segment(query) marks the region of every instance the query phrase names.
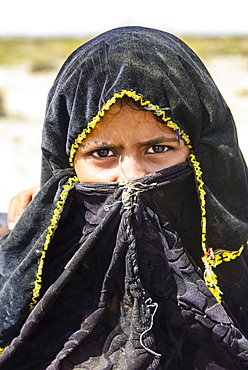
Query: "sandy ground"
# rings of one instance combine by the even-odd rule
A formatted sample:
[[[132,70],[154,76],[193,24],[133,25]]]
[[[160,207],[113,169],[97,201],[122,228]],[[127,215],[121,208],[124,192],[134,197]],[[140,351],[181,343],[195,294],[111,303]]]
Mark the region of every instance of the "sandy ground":
[[[0,92],[4,97],[5,117],[0,118],[0,169],[1,173],[0,190],[0,212],[5,212],[8,206],[9,200],[20,191],[26,189],[39,183],[40,165],[40,146],[42,125],[46,102],[46,97],[49,90],[56,75],[56,71],[52,72],[31,74],[27,65],[10,68],[0,68]],[[248,134],[247,118],[248,112],[248,58],[234,57],[216,57],[205,61],[205,63],[225,99],[230,107],[237,125],[240,145],[247,162],[248,160],[248,144],[247,146]]]

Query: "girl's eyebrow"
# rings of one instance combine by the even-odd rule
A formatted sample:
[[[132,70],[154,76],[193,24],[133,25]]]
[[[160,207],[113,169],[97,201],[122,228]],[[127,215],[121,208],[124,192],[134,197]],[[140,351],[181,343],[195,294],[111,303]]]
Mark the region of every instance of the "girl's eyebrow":
[[[151,146],[163,143],[170,143],[168,142],[178,143],[178,136],[170,135],[165,135],[163,136],[162,136],[143,141],[137,142],[135,145],[136,147]],[[124,148],[123,144],[115,143],[105,140],[104,141],[98,140],[93,140],[93,139],[81,144],[80,146],[82,149],[93,148]]]
[[[104,141],[104,142],[100,140],[90,140],[86,142],[81,144],[80,147],[84,149],[87,149],[87,147],[92,148],[107,148],[115,146],[119,146],[121,145],[111,143],[113,142],[108,141]]]
[[[156,138],[145,141],[143,141],[139,142],[135,145],[139,147],[146,146],[151,146],[165,142],[171,142],[178,143],[178,137],[173,135],[174,136],[166,136],[166,135],[164,136],[156,137]]]

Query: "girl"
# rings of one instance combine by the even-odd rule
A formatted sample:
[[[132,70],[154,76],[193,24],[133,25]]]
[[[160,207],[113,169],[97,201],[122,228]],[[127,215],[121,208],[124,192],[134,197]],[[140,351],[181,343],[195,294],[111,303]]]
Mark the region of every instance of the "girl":
[[[0,294],[1,346],[0,368],[7,369],[240,369],[248,367],[248,301],[248,284],[246,243],[248,230],[247,193],[247,168],[239,149],[233,117],[211,78],[199,59],[181,40],[161,31],[130,26],[109,31],[84,44],[69,57],[59,73],[49,94],[42,141],[43,160],[40,191],[27,208],[12,232],[1,240],[0,262],[1,290]]]

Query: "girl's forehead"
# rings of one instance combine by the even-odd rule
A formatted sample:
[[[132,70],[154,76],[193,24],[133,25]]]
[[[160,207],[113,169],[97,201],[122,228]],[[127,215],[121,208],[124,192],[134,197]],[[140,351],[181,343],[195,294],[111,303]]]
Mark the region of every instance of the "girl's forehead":
[[[161,122],[153,113],[146,110],[133,104],[129,104],[117,102],[109,109],[96,125],[94,129],[86,137],[85,142],[97,137],[103,137],[110,138],[114,136],[118,137],[118,135],[127,139],[132,139],[141,140],[147,137],[161,134],[165,134],[168,136],[177,137],[177,135],[173,129],[169,128],[166,124]]]

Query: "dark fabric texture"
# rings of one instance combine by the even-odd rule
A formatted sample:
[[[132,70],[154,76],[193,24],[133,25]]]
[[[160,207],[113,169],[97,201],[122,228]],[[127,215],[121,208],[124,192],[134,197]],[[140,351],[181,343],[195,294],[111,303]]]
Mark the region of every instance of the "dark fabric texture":
[[[238,285],[237,299],[244,301],[243,306],[229,304],[229,310],[234,309],[240,320],[234,324],[229,312],[215,300],[204,283],[192,257],[197,259],[197,255],[190,256],[182,246],[192,240],[200,248],[200,225],[199,208],[192,170],[186,162],[148,176],[141,181],[120,187],[115,184],[77,184],[72,194],[73,200],[61,225],[64,232],[55,234],[52,247],[48,252],[43,272],[44,278],[41,300],[24,323],[26,291],[20,292],[30,280],[30,276],[33,272],[33,258],[28,258],[30,265],[25,264],[25,270],[20,266],[6,283],[6,297],[9,301],[8,316],[0,321],[6,324],[5,335],[18,335],[17,324],[13,325],[18,313],[20,334],[5,350],[0,359],[3,369],[43,369],[106,368],[159,369],[198,368],[198,358],[204,350],[204,360],[225,369],[240,368],[247,365],[247,352],[248,342],[242,331],[245,325],[242,309],[247,307],[247,286],[247,269],[243,267],[242,276],[235,280]],[[230,297],[233,281],[228,278],[224,296]],[[28,254],[36,255],[37,242]],[[11,308],[11,302],[15,300],[18,306]],[[22,298],[22,302],[14,298],[14,294]],[[17,291],[13,291],[14,276]],[[237,267],[244,264],[242,257]],[[139,339],[144,332],[144,340]],[[77,220],[71,216],[76,213]]]
[[[42,270],[41,288],[38,302],[30,313],[30,306],[38,268],[53,216],[65,184],[75,173],[68,160],[70,149],[79,134],[113,95],[124,90],[133,90],[161,108],[169,107],[171,117],[190,137],[194,153],[202,168],[207,210],[207,242],[212,249],[237,250],[246,242],[248,233],[247,190],[247,168],[239,149],[234,122],[230,112],[209,74],[198,58],[182,41],[171,35],[160,31],[137,27],[126,27],[106,32],[77,49],[63,65],[49,94],[42,139],[43,157],[41,179],[41,190],[25,211],[14,230],[0,240],[0,347],[6,347],[0,358],[0,369],[10,370],[109,369],[240,369],[248,368],[248,292],[247,249],[238,258],[230,262],[224,262],[215,269],[223,295],[222,304],[218,303],[205,284],[201,245],[201,215],[194,171],[189,161],[122,185],[115,183],[83,184],[78,182],[72,186],[59,213],[60,217],[53,230]]]
[[[173,35],[159,31],[143,28],[127,28],[116,29],[102,34],[79,48],[70,56],[62,68],[49,94],[42,144],[44,156],[44,170],[42,174],[43,184],[52,174],[48,169],[67,168],[69,150],[74,141],[105,103],[116,93],[125,90],[133,90],[161,108],[170,106],[172,119],[189,135],[196,157],[200,161],[207,193],[208,229],[208,241],[211,246],[231,250],[239,248],[247,239],[248,206],[247,201],[247,169],[238,146],[235,126],[230,111],[203,64],[190,48]]]

